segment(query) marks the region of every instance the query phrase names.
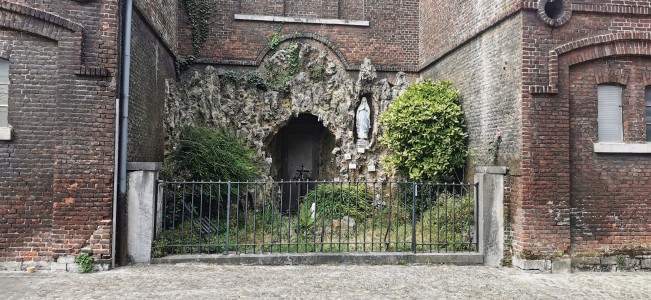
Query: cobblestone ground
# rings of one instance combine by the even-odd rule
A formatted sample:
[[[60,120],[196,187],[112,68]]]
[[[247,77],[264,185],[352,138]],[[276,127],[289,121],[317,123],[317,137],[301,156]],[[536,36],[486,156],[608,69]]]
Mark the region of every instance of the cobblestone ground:
[[[256,298],[265,299],[651,299],[651,273],[646,272],[549,274],[531,274],[508,268],[445,266],[272,266],[221,266],[197,264],[181,265],[132,266],[99,273],[85,274],[39,272],[32,274],[13,272],[0,272],[0,299],[138,299],[149,298],[178,299],[195,298],[218,299]]]

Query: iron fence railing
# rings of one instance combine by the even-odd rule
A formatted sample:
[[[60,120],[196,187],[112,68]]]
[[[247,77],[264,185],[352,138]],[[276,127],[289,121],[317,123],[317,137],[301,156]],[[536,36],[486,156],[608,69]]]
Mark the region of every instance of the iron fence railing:
[[[477,237],[477,200],[469,184],[442,184],[403,182],[366,182],[282,181],[278,182],[160,182],[157,204],[156,236],[153,247],[154,255],[193,253],[296,253],[319,252],[476,252],[478,248]]]

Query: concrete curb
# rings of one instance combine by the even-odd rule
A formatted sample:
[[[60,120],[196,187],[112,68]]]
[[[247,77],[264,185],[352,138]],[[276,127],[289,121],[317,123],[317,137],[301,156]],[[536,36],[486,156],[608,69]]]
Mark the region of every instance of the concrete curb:
[[[161,258],[153,258],[150,263],[155,264],[200,263],[209,263],[223,265],[268,265],[272,266],[289,265],[310,265],[333,264],[378,265],[423,264],[481,265],[484,262],[483,255],[479,253],[440,253],[414,254],[408,253],[404,254],[390,253],[355,253],[345,254],[313,253],[299,254],[248,254],[244,255],[232,254],[225,255],[223,254],[172,255]]]

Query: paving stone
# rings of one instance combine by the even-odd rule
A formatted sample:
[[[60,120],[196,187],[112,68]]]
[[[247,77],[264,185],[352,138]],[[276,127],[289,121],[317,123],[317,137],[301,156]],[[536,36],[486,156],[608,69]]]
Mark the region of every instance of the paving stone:
[[[32,275],[21,272],[0,272],[0,299],[140,299],[144,298],[185,299],[233,299],[238,298],[253,299],[486,299],[648,299],[651,272],[629,272],[601,273],[583,272],[568,274],[534,274],[521,271],[515,268],[499,268],[475,266],[421,265],[389,266],[328,265],[310,266],[226,266],[190,263],[173,265],[149,265],[122,267],[110,271],[87,274],[38,271]]]

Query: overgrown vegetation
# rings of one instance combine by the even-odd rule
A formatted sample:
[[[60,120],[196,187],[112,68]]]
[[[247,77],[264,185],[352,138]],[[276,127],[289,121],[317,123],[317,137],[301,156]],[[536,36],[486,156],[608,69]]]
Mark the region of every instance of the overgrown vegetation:
[[[166,159],[164,168],[161,173],[161,177],[167,180],[214,181],[244,181],[253,180],[261,174],[261,160],[253,149],[247,145],[243,139],[225,127],[211,128],[188,125],[181,127],[179,140],[176,145],[176,149],[170,153]]]
[[[192,44],[195,56],[197,55],[207,40],[210,30],[209,18],[213,13],[215,6],[213,0],[183,0],[183,4],[188,16],[188,23],[192,30]]]
[[[300,204],[295,209],[285,210],[278,189],[270,186],[254,188],[241,184],[241,189],[255,196],[255,200],[248,200],[242,192],[239,199],[231,197],[230,213],[211,217],[176,213],[174,227],[167,226],[154,243],[153,254],[158,256],[187,253],[222,253],[226,251],[244,253],[263,252],[339,252],[375,251],[382,252],[409,251],[475,251],[474,238],[474,203],[470,194],[444,190],[436,194],[419,194],[423,207],[412,223],[411,198],[406,198],[399,189],[387,188],[372,191],[362,186],[326,184],[312,187],[300,200]],[[206,208],[196,207],[196,211],[206,211],[209,204],[203,204]],[[417,245],[415,250],[412,244],[414,237]]]
[[[83,253],[78,256],[77,257],[75,261],[79,266],[79,272],[84,273],[88,273],[93,272],[94,268],[93,264],[93,260],[92,256],[87,253]]]
[[[390,154],[382,159],[386,166],[394,170],[401,176],[417,181],[449,182],[454,180],[455,171],[463,166],[468,152],[466,144],[467,136],[465,130],[464,114],[458,102],[459,94],[449,81],[444,81],[436,83],[429,79],[422,83],[414,84],[401,96],[395,99],[387,111],[379,117],[384,129],[381,141],[388,149]]]

